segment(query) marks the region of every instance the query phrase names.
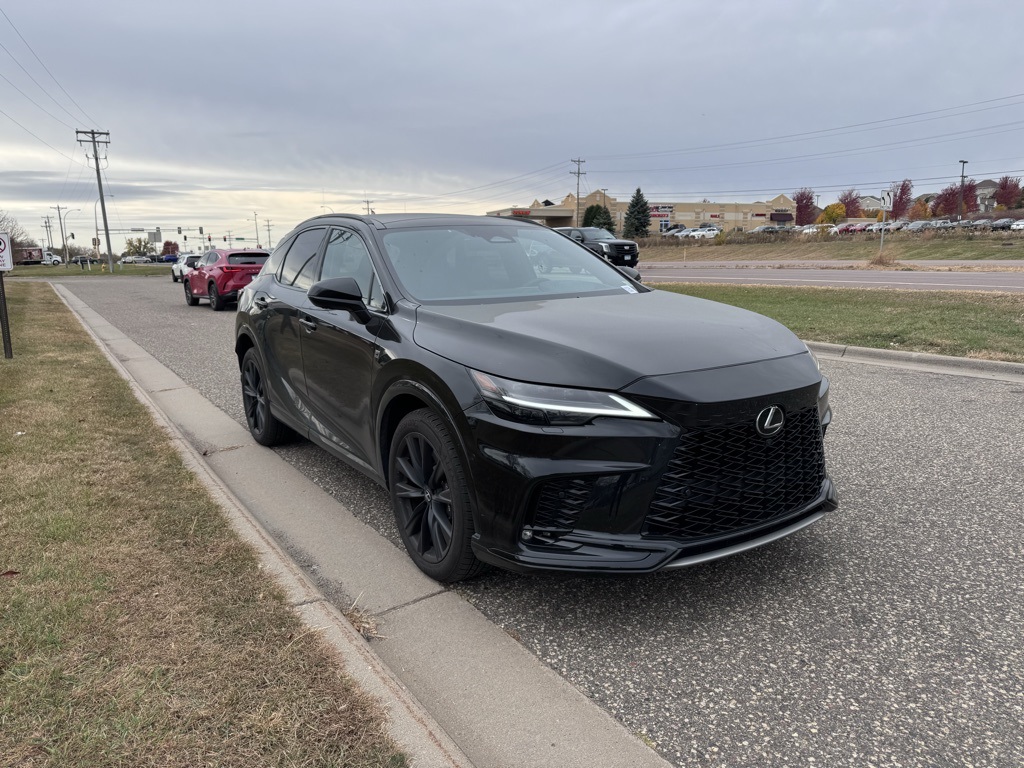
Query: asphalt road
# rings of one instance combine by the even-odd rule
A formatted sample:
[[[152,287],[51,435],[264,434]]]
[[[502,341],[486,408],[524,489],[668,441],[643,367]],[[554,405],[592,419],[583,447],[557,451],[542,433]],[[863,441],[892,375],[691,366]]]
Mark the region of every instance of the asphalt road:
[[[806,268],[793,266],[737,265],[699,266],[676,263],[668,264],[654,262],[641,265],[642,280],[647,283],[670,282],[687,282],[858,288],[880,288],[914,290],[947,290],[1024,292],[1024,271],[981,272],[903,271],[832,268]],[[1018,262],[1017,267],[1024,267],[1024,263]]]
[[[641,578],[594,579],[490,573],[458,589],[461,596],[677,765],[778,766],[1019,766],[1024,764],[1024,546],[1021,493],[1024,484],[1024,385],[839,361],[823,361],[833,383],[834,422],[826,439],[829,465],[843,497],[841,510],[793,538],[727,560]],[[234,313],[185,307],[180,287],[165,278],[66,281],[67,287],[232,417],[243,420],[232,343]],[[319,449],[299,442],[280,453],[394,543],[397,539],[385,492]]]

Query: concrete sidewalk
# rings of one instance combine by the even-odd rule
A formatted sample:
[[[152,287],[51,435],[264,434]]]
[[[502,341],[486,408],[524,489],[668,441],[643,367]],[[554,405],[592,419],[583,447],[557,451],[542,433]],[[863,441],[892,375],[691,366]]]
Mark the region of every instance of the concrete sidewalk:
[[[189,467],[204,481],[243,537],[257,549],[266,568],[285,588],[292,604],[310,627],[319,631],[344,660],[346,670],[362,687],[380,699],[390,715],[392,734],[418,768],[478,766],[482,768],[667,768],[668,763],[459,596],[421,574],[408,557],[271,450],[256,445],[246,429],[225,414],[61,285],[53,287],[171,436]],[[377,618],[382,639],[367,643],[287,552],[301,552],[318,583],[336,585],[343,594],[355,596],[361,609]]]

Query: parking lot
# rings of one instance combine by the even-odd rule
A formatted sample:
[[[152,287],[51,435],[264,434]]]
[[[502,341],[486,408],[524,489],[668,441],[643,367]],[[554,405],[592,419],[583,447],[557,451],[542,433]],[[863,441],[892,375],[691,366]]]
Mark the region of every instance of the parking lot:
[[[677,765],[1020,765],[1024,760],[1024,678],[1020,638],[1024,634],[1021,514],[1023,384],[827,360],[822,365],[832,378],[835,418],[826,441],[831,470],[843,496],[839,512],[795,537],[727,560],[642,578],[600,579],[514,575],[495,571],[459,587],[459,594],[512,637]],[[233,315],[185,305],[180,288],[165,277],[66,282],[69,289],[234,419],[243,421],[232,345]],[[281,450],[282,455],[394,543],[397,539],[386,493],[320,450],[301,442]]]

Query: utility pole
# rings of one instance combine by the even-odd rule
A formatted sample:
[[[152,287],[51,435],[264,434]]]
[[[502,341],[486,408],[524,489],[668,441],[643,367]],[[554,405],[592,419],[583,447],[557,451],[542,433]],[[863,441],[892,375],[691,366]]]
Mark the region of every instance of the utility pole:
[[[254,217],[255,237],[256,247],[259,247],[259,238],[258,219],[258,215],[254,210]]]
[[[964,200],[965,172],[965,165],[969,162],[965,160],[960,160],[961,166],[961,180],[958,205],[958,215],[957,219],[959,223],[962,219]]]
[[[64,250],[63,256],[65,265],[69,265],[70,261],[69,255],[67,249],[67,242],[64,233],[63,223],[61,215],[61,207],[58,203],[57,207],[51,206],[51,209],[55,209],[57,212],[57,216],[61,234],[61,239],[63,244]]]
[[[371,214],[371,210],[370,205],[375,201],[371,200],[365,199],[363,201],[366,207],[366,215],[370,215]]]
[[[44,217],[44,221],[43,225],[46,232],[49,249],[52,253],[53,248],[52,237],[52,225],[50,220],[52,216],[48,215]]]
[[[575,219],[574,223],[577,227],[581,225],[580,218],[580,177],[587,174],[581,171],[581,165],[587,161],[580,159],[571,159],[571,162],[576,164],[577,168],[576,171],[571,171],[570,174],[576,176],[576,206]]]
[[[105,198],[102,185],[102,178],[98,153],[98,144],[109,145],[109,132],[105,131],[94,130],[76,130],[76,138],[81,145],[84,139],[90,141],[92,145],[93,153],[91,157],[95,165],[101,211],[104,224],[104,231],[107,248],[108,268],[113,275],[113,267],[112,248],[110,237],[107,214],[105,204]]]
[[[268,244],[265,248],[270,249],[271,247],[271,222],[269,219],[265,219],[265,225],[267,233],[267,238]]]

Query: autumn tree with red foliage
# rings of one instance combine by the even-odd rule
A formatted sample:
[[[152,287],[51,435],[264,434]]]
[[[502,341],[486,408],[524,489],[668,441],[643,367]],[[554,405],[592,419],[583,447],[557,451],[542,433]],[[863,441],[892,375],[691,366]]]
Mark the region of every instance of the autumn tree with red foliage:
[[[1018,207],[1019,202],[1021,199],[1021,177],[1015,177],[1003,176],[998,181],[993,196],[997,203],[1007,209]]]
[[[814,221],[815,197],[813,190],[808,188],[802,188],[793,193],[793,198],[796,208],[795,220],[797,226],[801,226],[809,224]]]
[[[933,216],[941,216],[955,218],[959,212],[961,188],[960,184],[954,183],[941,190],[931,203],[931,212]],[[973,179],[967,179],[963,186],[963,214],[971,213],[978,210],[977,191],[977,182]]]
[[[892,209],[889,216],[894,220],[901,219],[906,217],[913,203],[913,183],[908,179],[904,179],[901,183],[893,182],[890,188],[892,195]]]
[[[844,206],[847,218],[860,218],[863,214],[857,190],[853,189],[849,189],[841,193],[838,197],[838,202]]]

